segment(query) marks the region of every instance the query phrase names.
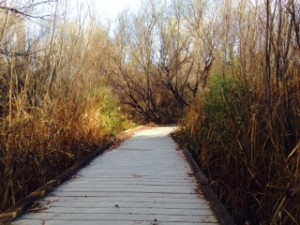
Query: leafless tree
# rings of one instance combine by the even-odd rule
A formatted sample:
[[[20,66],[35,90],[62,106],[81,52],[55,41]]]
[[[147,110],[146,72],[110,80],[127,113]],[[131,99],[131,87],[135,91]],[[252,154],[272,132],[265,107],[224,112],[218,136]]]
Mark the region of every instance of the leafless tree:
[[[204,10],[202,4],[192,2],[192,6],[181,0],[161,3],[154,1],[147,1],[141,11],[134,16],[123,18],[119,22],[118,32],[116,38],[116,56],[114,57],[118,70],[114,70],[114,75],[110,76],[115,86],[118,86],[120,92],[129,97],[125,103],[130,105],[146,118],[151,121],[162,121],[164,117],[178,117],[178,113],[183,107],[188,106],[201,88],[205,88],[211,69],[214,59],[214,54],[216,43],[215,33],[216,29],[214,22],[209,22],[204,20]],[[166,102],[173,102],[172,107]],[[173,107],[173,111],[168,109]],[[161,90],[165,90],[163,94]]]

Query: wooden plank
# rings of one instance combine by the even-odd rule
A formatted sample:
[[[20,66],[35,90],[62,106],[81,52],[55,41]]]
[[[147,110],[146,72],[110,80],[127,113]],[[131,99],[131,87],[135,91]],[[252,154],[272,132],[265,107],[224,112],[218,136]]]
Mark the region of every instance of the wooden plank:
[[[116,201],[102,202],[67,202],[57,201],[59,202],[54,202],[48,206],[50,207],[54,206],[59,207],[66,207],[87,208],[107,208],[116,207],[116,203],[117,204],[119,208],[156,208],[165,209],[163,208],[170,209],[208,209],[210,208],[206,201],[202,201],[197,203],[184,203],[176,204],[172,202],[171,203],[167,202],[122,202]]]
[[[67,192],[55,192],[51,194],[47,195],[49,196],[62,197],[104,197],[109,196],[113,197],[122,196],[139,196],[143,197],[143,196],[147,197],[151,197],[156,198],[154,197],[169,198],[184,198],[184,199],[188,197],[196,197],[196,194],[192,193],[187,194],[169,193],[148,193],[138,192],[140,193],[133,192],[129,193],[129,192],[90,192],[89,193],[81,191],[82,192],[69,192],[65,191]],[[197,196],[202,196],[201,194],[197,194]]]
[[[100,202],[98,201],[105,202],[109,202],[107,201],[116,202],[161,202],[178,203],[176,204],[185,203],[198,203],[200,197],[196,197],[191,195],[190,197],[188,196],[185,198],[175,198],[173,195],[172,198],[168,197],[151,197],[143,196],[139,197],[131,196],[126,196],[118,197],[114,196],[94,197],[96,196],[90,197],[48,197],[41,201],[39,201],[45,205],[49,202],[49,203],[53,203],[58,201],[65,202]],[[203,195],[200,199],[205,199]]]
[[[213,215],[210,209],[209,208],[203,209],[196,209],[194,208],[190,209],[174,208],[168,209],[170,208],[164,208],[163,212],[160,208],[145,208],[141,207],[137,208],[136,207],[132,208],[115,207],[107,208],[109,207],[100,208],[96,208],[90,207],[86,209],[85,209],[84,213],[87,214],[129,214],[150,215],[174,215],[172,216],[180,215],[199,216],[204,215],[208,215],[212,216]],[[51,208],[47,209],[46,213],[55,213],[74,214],[74,213],[78,214],[82,213],[82,209],[81,208],[73,207],[49,207]]]
[[[69,187],[67,190],[63,187],[58,188],[55,192],[70,192],[83,191],[88,193],[92,190],[94,192],[133,192],[152,193],[192,193],[196,192],[194,187],[184,186],[179,187],[169,186],[141,186],[139,187],[134,185],[130,186],[119,186],[121,185],[108,187],[109,186],[101,186],[101,184],[98,185],[85,187],[79,187],[75,186],[73,187]]]
[[[108,179],[104,180],[102,179],[94,180],[90,180],[90,181],[86,179],[80,180],[76,182],[76,185],[87,185],[89,184],[94,185],[98,185],[101,181],[101,185],[119,185],[117,184],[129,185],[133,184],[140,185],[152,185],[159,186],[163,183],[165,185],[173,185],[190,186],[192,182],[193,183],[197,183],[196,182],[185,180],[172,180],[174,181],[166,180],[150,180],[138,178],[131,178],[127,179],[120,180],[112,179]]]
[[[84,223],[89,220],[107,221],[107,220],[130,221],[154,221],[156,218],[158,221],[179,222],[217,222],[215,216],[207,215],[192,216],[190,215],[150,215],[142,214],[138,215],[132,214],[133,215],[127,214],[88,214],[81,213],[83,214],[76,213],[72,214],[60,213],[33,213],[24,215],[24,218],[29,219],[40,219],[42,218],[47,221],[52,219],[61,220],[80,220]]]
[[[52,221],[48,220],[47,221],[39,219],[25,219],[21,222],[22,221],[17,221],[13,224],[18,225],[68,225],[83,225],[82,221],[72,220],[50,220]],[[121,221],[111,220],[107,220],[106,219],[105,224],[114,225],[148,225],[153,224],[154,221]],[[199,222],[193,223],[195,222],[178,222],[172,222],[158,221],[157,225],[216,225],[220,223],[216,223],[210,222],[209,223]],[[87,220],[86,219],[85,224],[92,225],[99,225],[99,220]]]

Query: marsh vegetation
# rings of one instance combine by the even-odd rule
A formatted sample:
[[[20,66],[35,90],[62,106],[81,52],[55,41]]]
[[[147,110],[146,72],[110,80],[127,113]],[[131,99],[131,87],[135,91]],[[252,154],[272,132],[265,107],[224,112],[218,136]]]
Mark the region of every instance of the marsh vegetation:
[[[136,11],[123,11],[110,27],[101,22],[86,4],[77,2],[77,11],[64,1],[49,0],[45,1],[0,1],[0,187],[1,211],[13,205],[16,201],[70,166],[97,147],[116,141],[120,132],[135,123],[179,123],[178,137],[187,144],[210,180],[210,184],[239,224],[300,224],[300,170],[300,147],[299,143],[300,127],[300,3],[296,0],[259,0],[255,1],[209,0],[173,0],[165,1],[145,0]]]

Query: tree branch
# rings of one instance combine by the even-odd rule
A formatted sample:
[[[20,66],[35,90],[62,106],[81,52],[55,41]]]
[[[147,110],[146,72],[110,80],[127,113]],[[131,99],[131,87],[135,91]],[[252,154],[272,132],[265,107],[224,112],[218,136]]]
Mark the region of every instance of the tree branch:
[[[19,10],[15,8],[4,6],[0,6],[1,11],[2,10],[5,10],[6,12],[10,11],[8,12],[12,12],[12,13],[21,15],[25,17],[37,19],[41,19],[44,20],[44,17],[48,17],[52,15],[35,16],[28,14]]]

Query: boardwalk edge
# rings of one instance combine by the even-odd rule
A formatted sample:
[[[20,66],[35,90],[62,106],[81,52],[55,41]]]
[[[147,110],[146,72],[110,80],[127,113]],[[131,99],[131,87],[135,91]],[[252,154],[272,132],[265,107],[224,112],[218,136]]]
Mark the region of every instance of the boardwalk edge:
[[[83,167],[87,165],[93,159],[97,156],[100,155],[113,145],[112,143],[109,143],[99,148],[94,151],[90,153],[80,161],[76,163],[60,175],[53,179],[49,181],[25,197],[19,200],[16,205],[8,209],[2,213],[0,213],[0,225],[4,225],[9,224],[15,219],[23,213],[36,201],[44,197],[55,189],[59,185],[70,178],[79,170]]]
[[[224,206],[220,201],[215,193],[212,189],[209,184],[209,180],[204,174],[195,160],[187,146],[186,146],[179,142],[175,135],[171,133],[171,135],[173,139],[182,150],[185,156],[185,157],[191,166],[198,183],[201,188],[202,191],[205,196],[210,203],[211,207],[219,221],[222,225],[236,225],[236,224],[229,213]]]

